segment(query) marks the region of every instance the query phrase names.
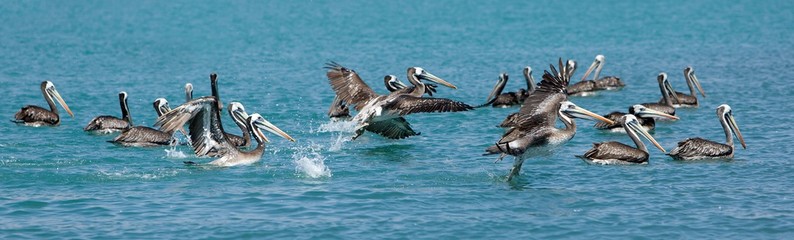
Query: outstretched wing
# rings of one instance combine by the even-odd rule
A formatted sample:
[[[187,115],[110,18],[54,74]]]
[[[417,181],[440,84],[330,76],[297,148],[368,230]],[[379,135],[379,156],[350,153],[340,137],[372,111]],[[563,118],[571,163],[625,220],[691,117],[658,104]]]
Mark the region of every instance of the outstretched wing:
[[[154,126],[159,126],[161,131],[172,133],[188,122],[192,146],[197,156],[211,156],[224,155],[226,150],[235,148],[227,140],[221,123],[217,101],[215,97],[209,96],[191,100],[168,112],[159,117]]]
[[[340,100],[352,105],[357,105],[362,104],[371,99],[378,96],[359,76],[354,70],[344,67],[334,61],[327,63],[325,68],[328,69],[327,76],[332,88],[336,93]]]
[[[431,98],[415,97],[408,95],[400,95],[388,103],[383,105],[382,107],[398,114],[402,116],[413,113],[428,112],[450,112],[467,111],[475,108],[462,102],[452,100],[443,98]]]
[[[378,134],[391,139],[401,139],[420,134],[413,130],[408,122],[402,116],[397,118],[392,118],[387,120],[377,121],[370,122],[365,128],[367,130]]]
[[[535,93],[528,97],[519,111],[519,115],[516,119],[517,123],[515,125],[521,128],[532,128],[538,126],[551,126],[555,123],[557,112],[560,106],[560,102],[567,100],[567,92],[566,88],[569,83],[570,77],[573,73],[574,69],[569,69],[567,65],[563,65],[561,58],[558,63],[562,72],[557,72],[556,68],[550,64],[550,72],[545,70],[541,81]]]

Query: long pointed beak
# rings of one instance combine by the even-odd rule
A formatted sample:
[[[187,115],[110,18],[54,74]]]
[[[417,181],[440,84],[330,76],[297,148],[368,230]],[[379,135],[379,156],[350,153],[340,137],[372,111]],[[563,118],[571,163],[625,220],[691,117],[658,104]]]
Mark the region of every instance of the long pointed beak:
[[[588,119],[590,119],[602,121],[608,124],[614,124],[614,121],[611,120],[585,109],[577,106],[576,108],[567,110],[568,113],[573,115],[579,118]]]
[[[679,117],[667,114],[663,112],[655,110],[648,108],[642,108],[644,109],[637,113],[640,117],[646,117],[655,116],[667,118],[675,120],[679,120]]]
[[[694,83],[696,87],[701,94],[705,99],[706,95],[699,81],[694,72],[689,75],[691,75],[690,78]]]
[[[680,103],[680,101],[677,95],[673,89],[672,86],[669,81],[665,80],[664,84],[664,88],[665,88],[668,94],[668,96],[672,97],[675,103]]]
[[[584,81],[595,68],[599,65],[599,61],[598,60],[594,60],[593,62],[588,68],[580,81]]]
[[[400,89],[407,88],[408,86],[402,82],[398,80],[396,81],[394,81],[395,86],[399,87]]]
[[[419,78],[437,83],[454,89],[456,89],[458,88],[454,85],[430,73],[426,71],[422,72],[424,73],[418,75]]]
[[[52,88],[51,92],[54,97],[59,103],[59,104],[63,106],[63,107],[71,117],[74,117],[73,113],[65,102],[62,98],[58,91],[56,89]]]
[[[663,152],[666,152],[666,150],[651,136],[649,132],[648,132],[641,126],[635,121],[633,121],[628,123],[629,127],[636,133],[638,133],[647,139],[656,147]]]
[[[485,102],[489,102],[497,97],[503,90],[507,82],[507,79],[506,79],[500,74],[499,78],[496,84],[488,96]]]
[[[254,122],[254,123],[256,127],[263,129],[280,136],[290,141],[295,142],[296,140],[286,133],[268,121],[263,119],[261,119]],[[264,140],[265,139],[268,140],[263,135],[259,135],[262,136]]]
[[[743,148],[746,149],[746,145],[742,135],[734,118],[732,114],[731,113],[728,117],[728,121],[730,126],[733,130],[734,135],[738,138]]]

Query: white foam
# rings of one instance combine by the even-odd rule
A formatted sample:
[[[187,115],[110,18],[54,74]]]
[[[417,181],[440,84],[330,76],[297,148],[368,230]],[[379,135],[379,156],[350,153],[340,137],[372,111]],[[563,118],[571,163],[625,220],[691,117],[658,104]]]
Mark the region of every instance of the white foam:
[[[324,164],[325,157],[321,155],[313,150],[309,149],[309,152],[305,151],[300,151],[292,155],[292,157],[295,164],[296,173],[304,175],[310,178],[314,178],[331,177],[332,173],[330,169]]]
[[[321,124],[317,130],[317,132],[354,132],[357,124],[355,121],[333,121],[327,123]]]
[[[347,137],[343,134],[336,137],[338,138],[329,146],[328,150],[332,152],[337,152],[341,150],[344,143],[350,141],[350,137]]]
[[[166,149],[164,150],[166,153],[166,157],[169,158],[182,159],[187,158],[187,155],[184,153],[176,149],[176,146],[172,146],[170,149]]]

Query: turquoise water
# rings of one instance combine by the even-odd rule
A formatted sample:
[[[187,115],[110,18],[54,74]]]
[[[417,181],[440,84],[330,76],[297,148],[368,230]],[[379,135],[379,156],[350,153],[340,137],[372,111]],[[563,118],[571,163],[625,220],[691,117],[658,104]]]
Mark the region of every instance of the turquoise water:
[[[637,236],[651,238],[791,238],[794,233],[794,176],[790,159],[793,130],[787,122],[792,110],[794,53],[790,23],[794,22],[792,1],[678,1],[642,2],[493,1],[483,2],[435,1],[354,2],[350,1],[247,2],[81,1],[26,1],[0,3],[0,84],[5,95],[0,111],[8,120],[24,104],[46,105],[38,89],[41,80],[51,79],[76,115],[55,128],[19,127],[8,121],[0,121],[0,238],[393,238],[605,238]],[[521,68],[528,64],[535,69],[535,77],[559,57],[576,59],[585,68],[597,53],[607,56],[603,75],[619,75],[629,85],[624,89],[587,98],[572,98],[579,105],[599,113],[628,109],[629,105],[659,99],[655,78],[659,71],[668,71],[673,86],[684,91],[683,67],[693,65],[708,95],[698,109],[679,109],[680,122],[658,124],[654,137],[668,150],[687,137],[699,136],[720,141],[725,139],[713,109],[728,102],[749,146],[730,161],[676,162],[652,148],[650,164],[639,166],[593,166],[572,156],[588,150],[593,142],[615,140],[630,143],[624,135],[595,131],[591,122],[578,120],[579,134],[550,157],[526,161],[522,176],[512,184],[503,181],[513,159],[495,163],[493,156],[480,156],[484,148],[498,140],[502,130],[493,127],[515,109],[484,109],[464,113],[411,115],[407,118],[422,135],[394,142],[369,133],[350,143],[349,126],[328,123],[325,113],[333,95],[321,66],[330,59],[354,69],[380,93],[382,75],[394,74],[404,78],[406,68],[417,65],[457,85],[460,90],[440,89],[439,95],[475,104],[483,101],[501,71],[513,75],[507,89],[518,89]],[[123,148],[104,142],[114,137],[85,134],[82,129],[93,117],[104,114],[119,115],[117,93],[126,90],[135,124],[150,125],[156,120],[150,103],[159,96],[169,99],[173,108],[183,101],[182,85],[193,82],[197,96],[209,95],[208,73],[218,72],[223,102],[239,101],[299,140],[295,143],[273,138],[259,164],[227,168],[185,166],[182,161],[207,162],[211,159],[193,157],[189,148]],[[227,130],[239,133],[227,119]]]

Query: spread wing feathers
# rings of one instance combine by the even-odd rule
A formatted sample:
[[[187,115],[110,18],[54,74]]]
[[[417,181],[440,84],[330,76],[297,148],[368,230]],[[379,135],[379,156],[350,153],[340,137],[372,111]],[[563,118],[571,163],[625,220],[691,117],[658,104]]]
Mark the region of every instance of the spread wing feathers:
[[[189,122],[189,129],[192,146],[197,156],[216,155],[224,155],[226,150],[234,148],[226,139],[220,119],[219,112],[216,98],[209,96],[192,100],[160,116],[154,126],[160,126],[160,130],[168,133],[172,133],[185,124]]]
[[[330,107],[328,112],[328,116],[332,118],[339,117],[350,117],[349,109],[344,101],[343,101],[337,96],[336,96]]]
[[[130,127],[130,124],[122,119],[112,116],[98,116],[91,121],[84,129],[84,131],[90,131],[110,129],[115,129],[120,130],[125,129]]]
[[[28,105],[19,110],[15,115],[15,119],[18,122],[43,122],[52,125],[59,124],[59,116],[51,111],[38,106]]]
[[[391,139],[401,139],[421,134],[414,131],[411,127],[409,123],[402,117],[392,118],[387,120],[371,122],[364,128],[367,130],[378,134]]]
[[[327,63],[325,68],[328,69],[327,76],[333,90],[335,91],[337,96],[343,101],[349,104],[354,105],[362,104],[373,98],[378,96],[359,76],[354,70],[344,67],[334,61]]]
[[[112,141],[111,142],[124,144],[125,145],[138,145],[142,146],[165,145],[169,145],[172,141],[172,135],[158,130],[147,127],[141,126],[136,126],[138,127],[129,128],[125,130]]]
[[[690,138],[683,141],[679,142],[677,147],[672,150],[667,154],[677,159],[683,159],[705,157],[718,157],[730,155],[732,152],[731,146],[700,138]]]
[[[617,127],[622,127],[620,123],[619,122],[620,117],[621,117],[627,114],[626,113],[620,112],[613,112],[606,115],[604,115],[604,117],[613,121],[615,122],[613,124],[609,124],[601,121],[596,121],[595,125],[593,126],[597,129],[611,129]]]
[[[573,73],[573,69],[569,69],[564,65],[560,59],[560,66],[563,74],[557,71],[553,65],[550,65],[551,72],[545,70],[541,81],[535,93],[528,97],[519,111],[519,116],[516,118],[517,122],[515,125],[522,128],[530,128],[538,126],[547,126],[554,125],[560,102],[567,100],[567,92],[566,87],[568,86],[570,77]]]
[[[619,142],[603,142],[601,143],[594,143],[594,147],[584,153],[583,157],[592,160],[618,160],[626,162],[637,163],[647,162],[649,154],[643,151]]]
[[[450,112],[467,111],[475,108],[462,102],[452,100],[443,98],[429,98],[415,97],[408,95],[402,95],[382,106],[385,109],[387,109],[392,112],[395,112],[402,116],[413,113],[428,112]]]

